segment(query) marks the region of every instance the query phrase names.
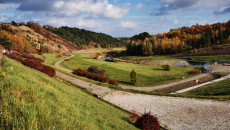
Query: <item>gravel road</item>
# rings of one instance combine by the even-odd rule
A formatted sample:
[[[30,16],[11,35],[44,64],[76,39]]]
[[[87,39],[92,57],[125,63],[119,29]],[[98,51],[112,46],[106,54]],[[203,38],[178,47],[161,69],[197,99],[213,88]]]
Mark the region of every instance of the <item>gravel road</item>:
[[[196,130],[194,129],[201,130],[199,129],[206,130],[215,130],[213,129],[230,130],[230,101],[221,101],[209,100],[193,99],[187,98],[171,97],[161,96],[147,95],[130,93],[126,92],[117,91],[104,97],[103,99],[122,108],[126,110],[131,111],[135,110],[137,113],[141,114],[145,112],[149,112],[149,111],[153,114],[157,116],[161,124],[167,125],[169,129],[178,130]]]

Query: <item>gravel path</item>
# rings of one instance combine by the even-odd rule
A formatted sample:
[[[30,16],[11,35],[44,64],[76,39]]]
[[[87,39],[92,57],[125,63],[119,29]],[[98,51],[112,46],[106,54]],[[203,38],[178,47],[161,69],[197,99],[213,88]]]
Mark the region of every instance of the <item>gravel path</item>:
[[[174,97],[156,96],[150,95],[136,94],[125,92],[118,91],[104,97],[104,101],[105,100],[122,108],[126,110],[131,111],[135,110],[137,113],[141,114],[145,112],[149,112],[149,111],[153,114],[157,116],[161,124],[167,125],[169,129],[180,130],[192,130],[196,129],[209,130],[219,129],[226,130],[230,130],[230,101],[224,101],[204,100],[184,98]]]
[[[136,87],[130,86],[120,85],[122,88],[127,89],[139,90],[144,91],[152,91],[160,89],[166,88],[180,84],[185,83],[189,81],[191,81],[204,77],[210,75],[206,73],[203,74],[201,74],[193,77],[178,81],[166,84],[154,86],[146,87]]]

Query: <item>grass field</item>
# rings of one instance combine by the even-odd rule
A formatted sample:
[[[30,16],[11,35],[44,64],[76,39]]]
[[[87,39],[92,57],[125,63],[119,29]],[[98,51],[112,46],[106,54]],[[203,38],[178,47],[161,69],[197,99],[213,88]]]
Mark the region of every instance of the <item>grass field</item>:
[[[167,71],[163,70],[161,66],[151,65],[136,64],[120,62],[115,63],[113,62],[107,62],[103,60],[93,59],[89,58],[91,54],[83,54],[75,53],[74,59],[72,59],[68,61],[62,62],[61,65],[69,69],[73,70],[78,68],[85,69],[92,65],[95,65],[106,70],[106,76],[110,77],[113,79],[118,80],[121,84],[130,85],[130,73],[132,69],[135,69],[138,74],[139,79],[140,83],[140,86],[151,86],[155,85],[164,84],[165,82],[165,76],[166,78],[166,83],[168,83],[173,81],[180,80],[184,74],[185,77],[192,76],[187,73],[196,67],[192,66],[186,67],[174,67],[169,71]],[[135,86],[139,86],[139,82],[138,84]]]
[[[230,63],[230,55],[217,55],[215,56],[196,56],[188,57],[186,58],[191,58],[192,60],[199,61],[210,61],[208,62],[213,61],[229,61]]]
[[[35,57],[43,59],[43,55],[46,59],[44,59],[46,61],[44,63],[48,65],[54,65],[56,62],[65,58],[69,56],[66,56],[58,57],[58,54],[44,54],[42,55],[34,54]]]
[[[51,78],[44,74],[40,72],[24,66],[17,62],[10,59],[2,65],[2,72],[6,72],[5,78],[1,79],[0,86],[0,129],[69,129],[136,129],[128,120],[129,114],[125,112],[99,100],[87,94],[81,90],[75,87],[66,84],[62,82],[57,79]]]
[[[213,98],[218,99],[228,99],[229,101],[230,97],[230,79],[228,79],[220,82],[205,86],[205,87],[198,88],[185,93],[182,95],[197,97]]]

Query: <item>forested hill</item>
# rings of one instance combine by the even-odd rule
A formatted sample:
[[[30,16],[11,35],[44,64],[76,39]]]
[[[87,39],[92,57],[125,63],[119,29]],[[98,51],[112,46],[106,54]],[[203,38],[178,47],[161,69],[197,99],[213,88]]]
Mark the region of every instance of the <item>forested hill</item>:
[[[140,55],[144,56],[157,55],[174,54],[189,51],[192,53],[196,53],[197,49],[202,48],[228,43],[230,42],[230,19],[228,22],[224,23],[215,23],[211,25],[207,24],[205,25],[201,25],[197,24],[190,27],[184,27],[176,29],[171,29],[169,32],[155,35],[152,35],[152,36],[145,32],[138,35],[133,36],[130,41],[127,45],[127,52],[131,55]]]
[[[45,28],[50,31],[70,41],[71,41],[80,47],[85,46],[90,46],[99,47],[99,46],[103,48],[108,47],[116,47],[125,46],[126,43],[122,40],[121,40],[114,38],[113,37],[103,33],[98,33],[82,29],[76,28],[65,27],[55,28],[47,26]]]

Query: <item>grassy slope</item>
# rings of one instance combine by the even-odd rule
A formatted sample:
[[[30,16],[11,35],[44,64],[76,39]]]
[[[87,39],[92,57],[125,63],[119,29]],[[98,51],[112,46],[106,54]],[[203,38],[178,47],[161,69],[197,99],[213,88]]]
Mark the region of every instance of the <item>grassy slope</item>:
[[[44,74],[37,71],[24,66],[13,60],[10,60],[2,66],[2,71],[6,72],[5,80],[0,82],[1,93],[0,106],[0,111],[1,127],[10,127],[29,129],[135,129],[135,127],[126,120],[128,118],[129,114],[120,110],[97,99],[83,92],[75,87],[70,86],[55,79],[49,77]],[[11,70],[11,66],[15,67]]]
[[[230,79],[229,79],[216,83],[209,85],[199,88],[198,88],[194,90],[192,90],[182,95],[197,97],[211,98],[222,99],[228,99],[229,101],[230,97]]]
[[[35,57],[43,59],[43,56],[47,59],[44,59],[46,61],[44,63],[48,65],[53,65],[58,61],[63,59],[67,57],[68,57],[70,56],[66,56],[58,57],[58,54],[44,54],[42,55],[34,54]]]
[[[121,83],[129,85],[130,79],[130,73],[132,69],[135,69],[139,76],[141,84],[141,86],[149,86],[153,85],[164,84],[165,82],[165,74],[167,78],[167,83],[170,82],[181,79],[181,78],[183,74],[183,70],[186,77],[189,76],[187,73],[188,72],[193,69],[194,69],[194,65],[186,68],[182,67],[172,67],[171,71],[167,71],[163,70],[161,66],[146,65],[138,64],[126,63],[120,62],[116,63],[112,62],[108,62],[101,60],[92,59],[88,56],[91,54],[75,54],[75,58],[67,62],[62,62],[61,64],[65,67],[73,70],[78,68],[87,69],[90,65],[95,65],[102,68],[106,70],[106,75],[111,78],[117,80]]]

